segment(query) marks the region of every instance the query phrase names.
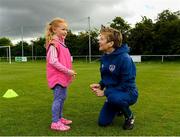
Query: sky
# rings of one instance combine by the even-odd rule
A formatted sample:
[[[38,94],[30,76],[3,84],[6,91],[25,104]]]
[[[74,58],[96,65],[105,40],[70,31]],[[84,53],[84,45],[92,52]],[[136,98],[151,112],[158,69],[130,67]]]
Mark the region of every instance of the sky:
[[[173,12],[180,10],[180,0],[0,0],[0,36],[5,36],[9,37],[13,40],[21,39],[22,35],[24,39],[29,39],[34,38],[38,36],[44,36],[44,32],[46,24],[56,17],[64,18],[69,23],[69,28],[74,32],[83,31],[88,30],[88,17],[90,17],[90,22],[91,28],[95,28],[99,29],[102,23],[104,25],[109,25],[115,17],[119,16],[123,18],[126,22],[133,26],[142,19],[142,16],[146,16],[154,21],[157,17],[158,13],[160,13],[164,10],[168,9]]]

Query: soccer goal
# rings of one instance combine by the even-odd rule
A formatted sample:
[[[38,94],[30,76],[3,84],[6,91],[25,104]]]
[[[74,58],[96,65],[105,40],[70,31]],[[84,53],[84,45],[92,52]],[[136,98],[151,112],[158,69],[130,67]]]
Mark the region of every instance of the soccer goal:
[[[8,59],[10,64],[11,64],[11,50],[10,46],[0,46],[0,50],[1,49],[5,48],[7,52],[6,51],[7,59]]]

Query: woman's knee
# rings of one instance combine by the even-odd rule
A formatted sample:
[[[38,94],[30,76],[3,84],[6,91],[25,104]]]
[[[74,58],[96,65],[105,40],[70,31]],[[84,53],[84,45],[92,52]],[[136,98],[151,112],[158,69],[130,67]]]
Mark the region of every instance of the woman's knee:
[[[104,119],[99,118],[98,123],[98,125],[104,127],[109,125],[110,123],[111,125],[111,122],[103,120]]]

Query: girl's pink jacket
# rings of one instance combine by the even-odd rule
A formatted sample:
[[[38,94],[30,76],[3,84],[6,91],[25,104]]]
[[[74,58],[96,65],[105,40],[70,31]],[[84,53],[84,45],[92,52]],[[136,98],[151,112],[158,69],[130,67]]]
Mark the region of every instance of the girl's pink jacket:
[[[66,87],[70,84],[72,80],[72,76],[68,75],[68,70],[72,69],[72,65],[71,56],[69,50],[61,41],[57,39],[53,39],[49,44],[47,48],[47,53],[48,53],[48,50],[50,46],[51,45],[55,46],[55,47],[57,50],[58,55],[58,59],[59,63],[61,63],[67,70],[66,72],[62,71],[60,71],[51,64],[50,63],[50,55],[51,54],[47,54],[46,58],[47,63],[46,64],[47,75],[48,85],[51,89],[52,88],[57,84],[60,84],[61,86]]]

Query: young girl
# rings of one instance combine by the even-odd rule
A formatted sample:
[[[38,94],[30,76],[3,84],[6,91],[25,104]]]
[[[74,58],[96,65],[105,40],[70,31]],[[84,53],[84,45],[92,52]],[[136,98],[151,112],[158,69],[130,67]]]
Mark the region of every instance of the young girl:
[[[134,125],[134,117],[132,112],[130,109],[130,105],[132,105],[137,101],[138,95],[138,94],[135,81],[136,75],[136,70],[135,65],[132,60],[128,53],[129,51],[127,44],[122,44],[122,37],[121,33],[117,30],[109,27],[106,27],[102,26],[100,33],[99,46],[99,50],[104,52],[105,54],[102,56],[101,61],[101,65],[100,69],[101,73],[101,80],[98,84],[94,84],[90,85],[91,88],[94,93],[98,96],[103,96],[105,95],[107,99],[106,100],[102,109],[100,113],[99,120],[99,125],[102,126],[106,126],[112,123],[112,122],[114,118],[117,114],[118,112],[122,111],[125,117],[125,121],[123,125],[123,129],[127,130],[128,129],[132,129]]]
[[[46,67],[47,69],[47,75],[48,85],[52,90],[53,88],[54,100],[52,106],[52,118],[51,129],[61,131],[66,131],[70,129],[70,126],[67,125],[72,123],[71,119],[70,121],[62,117],[62,113],[64,101],[65,101],[67,92],[67,88],[71,82],[73,77],[77,74],[74,72],[76,71],[72,70],[71,56],[69,51],[67,47],[64,42],[67,34],[67,23],[64,19],[57,18],[53,20],[47,25],[46,32],[46,47],[47,55],[46,59],[47,63]]]

